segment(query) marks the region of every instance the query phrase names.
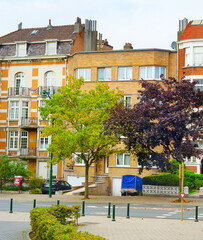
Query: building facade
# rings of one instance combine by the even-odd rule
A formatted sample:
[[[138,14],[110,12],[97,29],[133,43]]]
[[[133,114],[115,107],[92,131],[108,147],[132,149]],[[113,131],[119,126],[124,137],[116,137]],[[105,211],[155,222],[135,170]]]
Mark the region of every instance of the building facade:
[[[125,103],[129,108],[139,100],[138,92],[141,88],[140,80],[161,81],[160,76],[162,73],[167,79],[169,76],[176,77],[177,67],[177,55],[176,51],[160,49],[134,49],[130,43],[126,43],[123,50],[115,50],[109,45],[107,40],[102,41],[101,34],[97,40],[96,22],[92,21],[86,21],[85,25],[81,24],[79,17],[74,25],[60,26],[52,26],[51,23],[45,28],[22,29],[21,24],[18,30],[0,38],[0,66],[1,74],[0,79],[1,83],[0,94],[0,154],[6,154],[12,157],[28,161],[35,174],[44,178],[49,178],[49,170],[47,167],[47,162],[50,158],[47,148],[50,142],[50,138],[40,136],[41,132],[48,122],[42,120],[39,113],[38,108],[45,103],[42,94],[44,89],[51,97],[56,92],[58,87],[66,85],[67,75],[73,75],[77,77],[83,77],[85,81],[83,88],[87,90],[95,87],[96,83],[100,81],[107,83],[112,89],[119,88],[124,94]],[[117,154],[103,157],[100,162],[90,167],[90,181],[98,183],[100,187],[95,190],[99,189],[99,193],[105,194],[120,195],[120,188],[121,176],[127,174],[132,174],[137,175],[139,171],[139,166],[135,157],[127,152],[123,154]],[[53,177],[66,179],[73,186],[83,185],[85,177],[85,168],[83,163],[76,163],[72,166],[68,165],[68,160],[53,166]],[[144,170],[141,176],[150,175],[157,172],[156,168],[149,171]]]
[[[179,22],[178,42],[177,41],[178,53],[178,78],[179,80],[184,77],[185,79],[189,79],[192,81],[199,81],[196,85],[197,89],[203,90],[203,20],[193,20],[188,23],[188,19],[184,19]],[[198,174],[203,173],[203,162],[202,157],[198,158],[194,157],[185,160],[186,168],[189,170],[191,170]],[[198,149],[203,149],[203,141],[198,141],[200,142],[195,143]]]

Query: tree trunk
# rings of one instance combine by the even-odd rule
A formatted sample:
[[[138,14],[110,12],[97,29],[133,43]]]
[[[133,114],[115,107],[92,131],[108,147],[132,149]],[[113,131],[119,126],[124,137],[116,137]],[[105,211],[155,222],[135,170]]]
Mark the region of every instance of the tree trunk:
[[[85,161],[85,193],[84,198],[89,198],[88,187],[88,182],[89,170],[89,166],[87,161]]]

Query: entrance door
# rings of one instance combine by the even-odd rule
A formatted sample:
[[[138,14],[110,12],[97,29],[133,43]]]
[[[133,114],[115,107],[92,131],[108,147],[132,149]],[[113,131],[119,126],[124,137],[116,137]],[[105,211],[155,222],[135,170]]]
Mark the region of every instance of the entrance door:
[[[109,157],[105,157],[105,174],[108,174],[109,172]]]
[[[121,196],[121,181],[122,181],[121,177],[112,177],[112,196]]]

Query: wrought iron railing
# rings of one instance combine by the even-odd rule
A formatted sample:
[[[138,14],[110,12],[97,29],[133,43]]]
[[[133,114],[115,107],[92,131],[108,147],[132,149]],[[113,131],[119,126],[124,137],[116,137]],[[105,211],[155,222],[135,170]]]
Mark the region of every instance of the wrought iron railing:
[[[8,96],[30,96],[30,92],[29,88],[25,87],[9,87],[8,92]]]
[[[20,155],[23,156],[36,156],[36,148],[30,148],[32,149],[28,148],[20,148]]]
[[[40,86],[38,89],[38,94],[40,97],[43,93],[43,91],[46,91],[47,92],[49,96],[53,96],[56,92],[57,94],[57,89],[61,88],[58,86]]]
[[[38,122],[37,117],[30,117],[26,118],[22,117],[21,120],[21,125],[24,126],[37,126]]]

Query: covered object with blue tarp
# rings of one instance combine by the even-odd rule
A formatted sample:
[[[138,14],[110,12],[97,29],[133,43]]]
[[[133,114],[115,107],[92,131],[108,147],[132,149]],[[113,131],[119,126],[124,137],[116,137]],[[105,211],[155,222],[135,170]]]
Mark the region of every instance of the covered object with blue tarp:
[[[126,195],[135,195],[140,193],[138,192],[142,192],[142,178],[134,175],[123,175],[122,178],[121,193],[123,196]]]

